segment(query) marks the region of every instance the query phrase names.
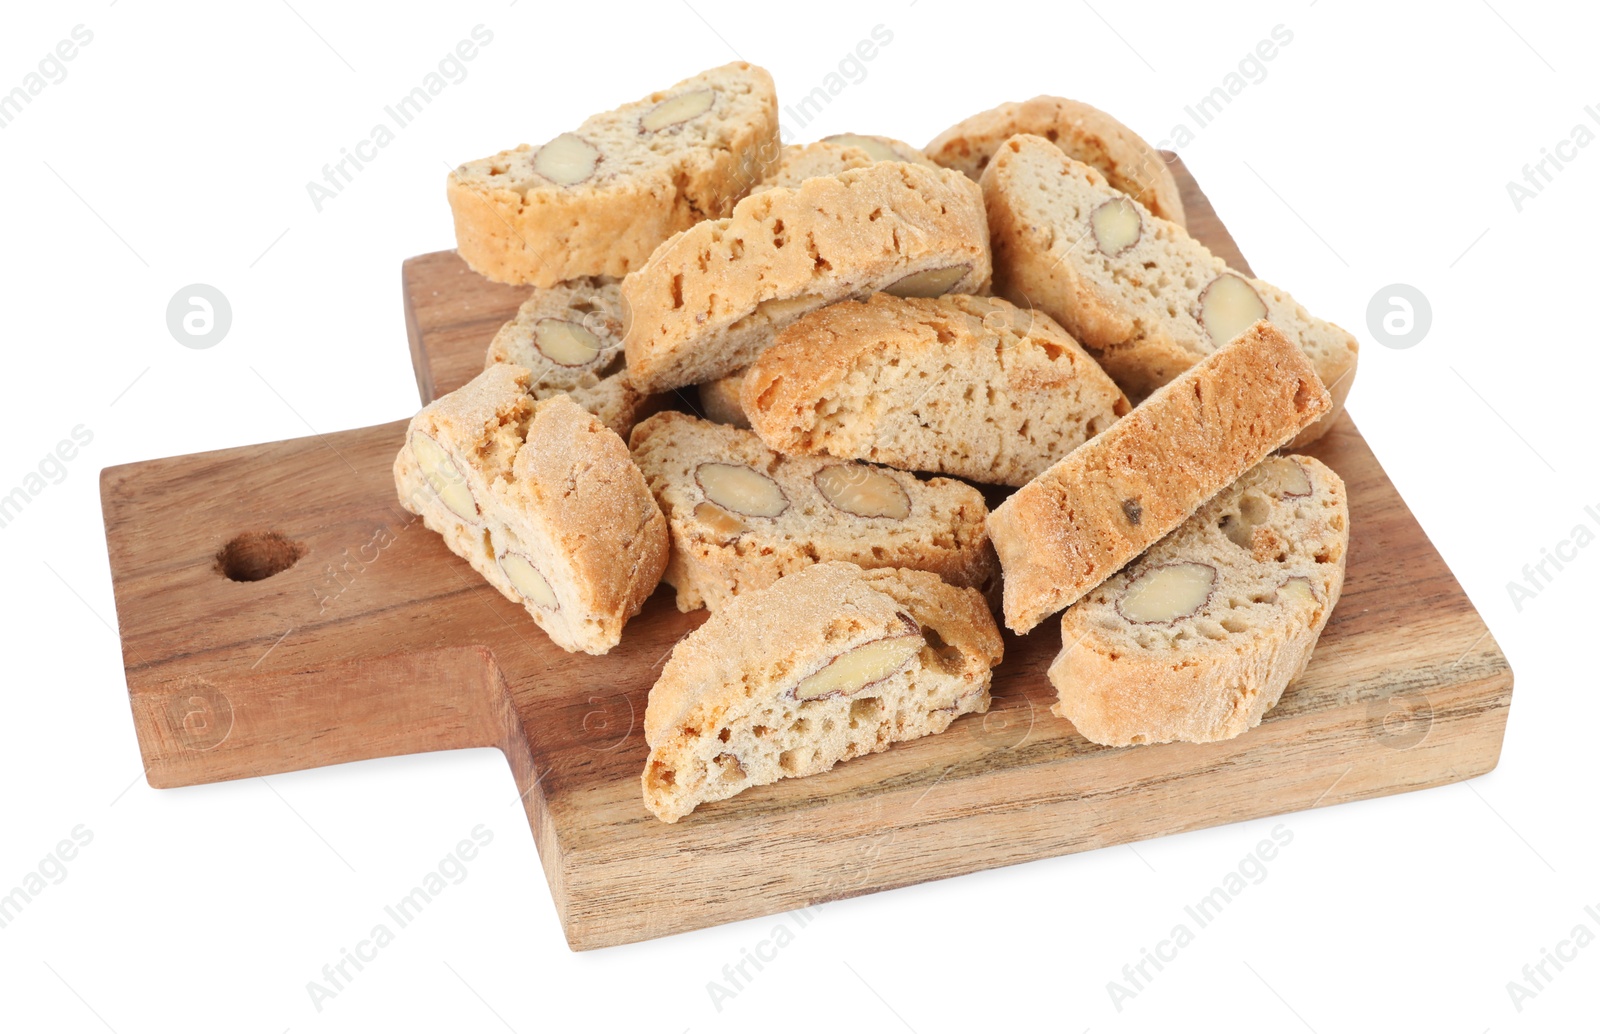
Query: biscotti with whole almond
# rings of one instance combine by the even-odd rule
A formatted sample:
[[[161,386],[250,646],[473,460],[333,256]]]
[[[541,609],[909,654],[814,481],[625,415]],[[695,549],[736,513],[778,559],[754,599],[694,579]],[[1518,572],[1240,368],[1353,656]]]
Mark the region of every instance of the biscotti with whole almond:
[[[1140,399],[1233,338],[1258,319],[1269,319],[1307,353],[1334,399],[1329,414],[1294,443],[1301,446],[1326,432],[1341,411],[1356,369],[1357,342],[1346,330],[1312,316],[1280,288],[1234,271],[1178,225],[1159,218],[1114,188],[1094,168],[1068,158],[1042,137],[1018,136],[1003,144],[981,177],[993,240],[996,293],[1049,312],[1081,342],[1132,398]]]
[[[981,193],[973,182],[953,171],[898,162],[878,162],[835,175],[806,178],[797,187],[768,189],[740,201],[730,218],[703,222],[666,241],[640,270],[623,279],[622,294],[628,318],[625,346],[630,377],[641,390],[657,392],[713,380],[747,365],[770,344],[773,336],[807,312],[840,300],[882,290],[901,295],[932,296],[949,292],[984,293],[990,278],[989,244]]]
[[[948,586],[928,572],[891,569],[864,570],[850,563],[825,563],[791,574],[765,589],[739,597],[678,642],[650,693],[643,724],[650,751],[641,780],[645,806],[664,822],[677,822],[701,804],[727,799],[751,787],[827,771],[841,761],[885,750],[892,744],[945,731],[958,716],[988,710],[991,669],[1002,659],[1002,640],[979,592]]]
[[[1349,532],[1349,513],[1343,481],[1323,464],[1305,455],[1266,458],[1131,564],[1068,608],[1062,619],[1063,648],[1048,671],[1059,698],[1052,710],[1093,742],[1117,746],[1178,741],[1201,743],[1232,738],[1257,725],[1306,666],[1342,589]]]
[[[1096,167],[1114,188],[1136,199],[1156,215],[1182,226],[1187,222],[1177,183],[1161,153],[1117,119],[1087,104],[1060,97],[1039,96],[1025,102],[1005,104],[970,117],[943,132],[925,147],[925,153],[940,165],[956,169],[977,180],[1002,144],[1017,133],[1044,137],[1069,157]]]
[[[1010,497],[989,515],[987,525],[1002,565],[1005,622],[1014,631],[1025,634],[1047,616],[1076,601],[1183,522],[1205,502],[1330,409],[1331,401],[1305,354],[1275,326],[1259,322],[1160,389],[1106,431],[1073,452]]]
[[[589,120],[537,148],[525,145],[459,166],[448,177],[447,194],[454,218],[458,251],[471,268],[494,281],[545,287],[582,276],[622,276],[640,267],[663,240],[705,218],[720,218],[776,165],[780,151],[776,95],[770,75],[759,67],[740,62],[715,68]]]
[[[634,424],[654,406],[654,398],[634,389],[626,374],[623,350],[619,287],[615,281],[581,277],[546,289],[535,289],[513,318],[495,335],[487,351],[485,368],[502,362],[531,370],[530,392],[537,400],[564,393],[624,438]]]
[[[1020,486],[1113,423],[1131,408],[1121,390],[1052,318],[996,298],[950,295],[928,299],[875,295],[863,302],[847,300],[806,315],[783,331],[744,374],[740,404],[754,431],[778,452],[866,460],[904,469],[943,473],[986,483]]]
[[[936,163],[908,144],[890,138],[842,134],[805,145],[789,145],[784,148],[777,166],[767,179],[753,188],[752,193],[777,187],[794,188],[806,179],[821,175],[836,175],[853,168],[861,168],[879,161],[898,161],[936,167]]]
[[[669,544],[666,522],[620,437],[563,394],[537,401],[529,394],[530,371],[499,363],[423,409],[412,420],[393,468],[400,502],[507,598],[524,605],[536,624],[562,649],[603,655],[619,642],[624,623],[638,612],[659,581],[667,561]]]
[[[988,511],[980,492],[960,482],[942,478],[923,480],[905,472],[827,458],[779,455],[752,433],[667,410],[650,417],[635,428],[629,446],[667,519],[673,547],[663,580],[676,588],[679,610],[722,609],[737,595],[764,588],[783,576],[821,561],[847,561],[866,567],[900,567],[931,571],[952,584],[991,593],[998,581],[998,566],[983,523]]]

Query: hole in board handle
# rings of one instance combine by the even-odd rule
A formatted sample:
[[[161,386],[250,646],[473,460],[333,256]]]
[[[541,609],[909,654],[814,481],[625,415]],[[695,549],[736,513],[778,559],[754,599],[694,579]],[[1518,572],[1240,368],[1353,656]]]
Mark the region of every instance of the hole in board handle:
[[[262,532],[244,532],[231,540],[216,554],[216,569],[233,581],[244,582],[260,581],[287,570],[306,554],[308,548],[276,531]]]

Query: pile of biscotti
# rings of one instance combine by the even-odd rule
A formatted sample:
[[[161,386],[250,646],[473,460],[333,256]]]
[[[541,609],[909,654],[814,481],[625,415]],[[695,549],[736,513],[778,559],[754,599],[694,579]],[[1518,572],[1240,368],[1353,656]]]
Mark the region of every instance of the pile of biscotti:
[[[484,277],[533,288],[517,316],[494,337],[483,374],[419,412],[394,465],[401,501],[565,650],[606,654],[662,580],[683,608],[712,614],[674,648],[648,698],[643,803],[668,823],[751,786],[814,773],[984,711],[1003,643],[994,612],[1019,636],[1061,612],[1062,649],[1047,674],[1060,695],[1053,711],[1097,744],[1224,740],[1254,727],[1303,669],[1341,591],[1349,530],[1342,480],[1315,458],[1279,452],[1322,436],[1341,410],[1356,364],[1357,342],[1274,286],[1232,269],[1186,232],[1182,200],[1162,155],[1104,112],[1057,97],[1006,105],[962,121],[921,150],[885,137],[844,135],[803,146],[780,144],[774,83],[763,69],[739,62],[708,71],[553,137],[459,166],[447,181],[460,255]]]

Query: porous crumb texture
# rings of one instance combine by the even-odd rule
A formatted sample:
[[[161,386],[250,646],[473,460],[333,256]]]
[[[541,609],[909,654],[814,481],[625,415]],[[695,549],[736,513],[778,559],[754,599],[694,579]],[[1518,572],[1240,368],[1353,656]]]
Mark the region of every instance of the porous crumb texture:
[[[749,364],[779,332],[807,312],[840,300],[891,288],[913,274],[950,272],[937,293],[986,293],[990,276],[989,244],[981,193],[973,182],[953,171],[899,162],[878,162],[831,176],[811,177],[794,188],[773,188],[740,201],[730,218],[705,221],[663,243],[643,268],[625,278],[621,289],[627,316],[626,353],[631,378],[642,390],[661,391],[717,379]]]
[[[779,163],[770,176],[751,191],[756,193],[776,187],[795,188],[806,179],[823,175],[836,175],[850,169],[864,167],[879,161],[899,161],[935,167],[935,163],[909,144],[891,138],[842,135],[805,145],[788,145],[783,149]]]
[[[624,438],[635,423],[653,407],[653,398],[634,389],[626,374],[623,349],[620,289],[616,280],[584,277],[532,292],[513,320],[506,323],[491,341],[484,366],[504,363],[531,370],[530,394],[537,400],[563,393]],[[581,343],[575,351],[569,343],[565,352],[560,348],[576,336]],[[585,357],[582,348],[592,343],[593,355]]]
[[[1081,446],[1015,493],[989,515],[987,525],[1002,564],[1005,624],[1023,634],[1050,614],[1074,602],[1191,516],[1202,504],[1326,412],[1332,403],[1305,354],[1273,325],[1261,321],[1163,387],[1102,434]]]
[[[950,474],[981,482],[1020,486],[1127,413],[1130,405],[1120,389],[1052,318],[996,298],[950,295],[934,298],[900,298],[878,293],[865,302],[845,301],[807,315],[788,327],[749,369],[742,384],[741,409],[763,441],[778,451],[868,460],[900,468]]]
[[[1109,374],[1137,401],[1220,347],[1202,321],[1203,294],[1217,278],[1230,273],[1250,285],[1265,311],[1265,317],[1303,348],[1333,396],[1334,405],[1327,416],[1293,444],[1302,445],[1325,433],[1340,412],[1354,376],[1359,347],[1351,334],[1311,315],[1280,288],[1235,272],[1177,224],[1157,217],[1136,202],[1138,238],[1131,246],[1109,255],[1098,245],[1092,217],[1098,208],[1123,196],[1095,168],[1069,158],[1048,141],[1038,136],[1016,136],[1002,145],[981,177],[992,234],[996,294],[1046,310],[1095,355]]]
[[[620,437],[562,394],[537,402],[528,393],[533,377],[527,369],[499,363],[422,410],[411,422],[394,468],[400,502],[506,597],[525,606],[535,622],[562,649],[603,655],[619,642],[623,626],[642,606],[659,581],[670,551],[666,522]],[[522,595],[504,566],[509,555],[517,571],[534,570],[550,594],[544,602]],[[439,446],[446,469],[429,477],[418,460],[419,434]],[[439,491],[452,491],[458,510],[452,510]]]
[[[746,429],[750,428],[750,422],[744,411],[740,397],[745,369],[741,368],[735,372],[699,385],[697,391],[703,417],[715,422]]]
[[[820,562],[847,561],[868,568],[912,568],[929,571],[956,586],[971,587],[993,597],[998,584],[998,565],[984,526],[987,509],[980,493],[970,486],[944,477],[923,480],[902,471],[819,457],[780,455],[750,432],[668,410],[654,415],[636,426],[630,441],[633,456],[667,518],[673,544],[663,580],[676,588],[679,610],[725,609],[735,597],[768,587],[782,577]],[[734,512],[709,498],[704,479],[696,474],[702,463],[738,466],[768,479],[781,495],[783,511],[770,517]],[[822,485],[853,487],[880,478],[893,483],[905,508],[905,516],[858,515],[840,508],[823,493]]]
[[[650,693],[644,733],[651,749],[641,780],[645,805],[660,819],[674,823],[703,803],[725,799],[753,786],[827,771],[840,761],[883,750],[892,744],[945,730],[960,715],[988,710],[990,672],[1003,656],[1000,634],[977,591],[952,587],[927,572],[884,569],[865,571],[853,564],[823,563],[788,576],[764,590],[737,598],[677,644]],[[815,699],[798,699],[797,686],[836,659],[872,642],[909,637],[910,658],[891,674],[865,686]]]
[[[527,144],[458,167],[449,176],[447,193],[454,218],[459,253],[472,269],[495,281],[546,286],[583,276],[622,276],[640,267],[663,240],[703,219],[722,217],[776,166],[780,153],[776,95],[770,75],[759,67],[739,62],[710,70],[610,112],[591,117],[571,133],[554,138],[556,146],[594,155],[592,171],[578,182],[560,183],[540,173],[539,148]],[[657,127],[649,119],[664,101],[709,90],[709,104],[685,120]]]
[[[1264,460],[1146,552],[1136,563],[1109,579],[1067,610],[1062,619],[1063,648],[1048,672],[1060,698],[1053,710],[1094,742],[1113,745],[1229,739],[1257,725],[1304,669],[1342,590],[1349,532],[1344,483],[1320,461],[1305,456],[1278,456]],[[1203,604],[1190,615],[1163,622],[1132,622],[1124,612],[1126,601],[1154,571],[1180,564],[1211,575],[1211,588]]]
[[[1115,189],[1138,200],[1152,212],[1183,227],[1185,215],[1176,181],[1161,153],[1117,119],[1085,103],[1058,97],[1040,96],[1024,102],[1007,103],[968,118],[945,131],[928,144],[924,152],[937,163],[978,179],[1003,143],[1015,134],[1030,134],[1047,139],[1069,157],[1097,168]]]

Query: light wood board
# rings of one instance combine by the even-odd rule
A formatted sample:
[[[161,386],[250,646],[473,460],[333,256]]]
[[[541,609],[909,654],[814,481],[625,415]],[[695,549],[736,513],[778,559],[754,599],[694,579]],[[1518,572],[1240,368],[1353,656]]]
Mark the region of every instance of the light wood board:
[[[1022,639],[1008,635],[990,714],[959,719],[950,730],[811,777],[753,789],[666,826],[644,810],[639,790],[646,695],[673,644],[704,617],[678,614],[665,588],[628,627],[622,645],[604,658],[565,654],[397,504],[390,469],[406,423],[109,468],[102,476],[102,502],[133,715],[150,785],[167,788],[430,750],[494,745],[508,757],[568,941],[576,950],[618,944],[1013,863],[1467,779],[1495,767],[1510,705],[1512,673],[1494,640],[1347,416],[1311,450],[1347,481],[1353,527],[1345,590],[1308,670],[1260,727],[1229,743],[1110,749],[1089,744],[1048,710],[1054,696],[1044,672],[1060,643],[1054,620]],[[486,283],[447,252],[409,260],[403,275],[413,357],[424,400],[463,383],[480,368],[486,343],[527,292]],[[258,581],[231,580],[217,556],[241,534],[278,532],[304,552],[289,568]],[[1182,165],[1177,167],[1194,233],[1238,268],[1244,261]],[[271,545],[234,558],[235,572],[273,558]]]

